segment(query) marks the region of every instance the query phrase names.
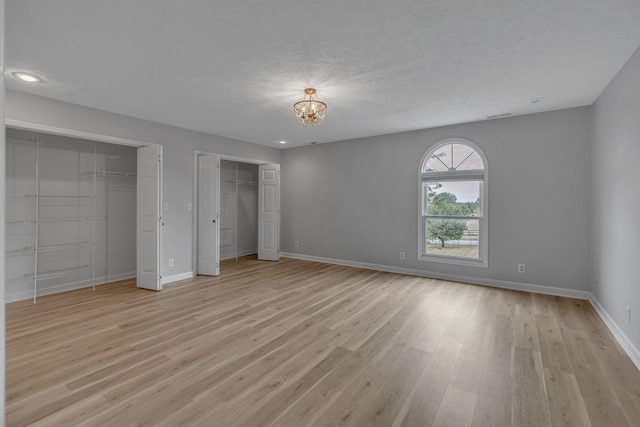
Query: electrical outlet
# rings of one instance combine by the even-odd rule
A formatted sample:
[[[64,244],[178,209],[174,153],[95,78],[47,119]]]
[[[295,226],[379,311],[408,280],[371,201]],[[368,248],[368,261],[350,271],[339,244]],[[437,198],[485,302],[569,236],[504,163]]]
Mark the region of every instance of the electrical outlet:
[[[518,272],[521,273],[525,273],[525,264],[518,264]]]
[[[188,201],[187,206],[188,211],[191,211],[192,209],[192,204],[193,203],[189,202]]]
[[[174,267],[174,260],[175,259],[171,258],[168,261],[168,266],[170,267]]]
[[[299,241],[294,241],[294,247],[297,247],[295,248],[299,247]]]
[[[400,252],[399,256],[400,260],[404,260],[405,258],[405,252]]]
[[[163,206],[164,210],[167,211],[168,211],[169,207],[168,203],[164,203]]]
[[[627,306],[626,309],[627,313],[627,317],[628,323],[631,323],[631,311],[630,306]]]

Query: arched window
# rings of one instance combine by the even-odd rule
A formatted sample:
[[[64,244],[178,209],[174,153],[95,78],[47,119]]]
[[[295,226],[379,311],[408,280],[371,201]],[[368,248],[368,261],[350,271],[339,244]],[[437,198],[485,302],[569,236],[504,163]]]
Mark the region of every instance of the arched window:
[[[423,156],[420,165],[420,216],[418,253],[421,260],[488,267],[487,229],[487,191],[488,175],[486,158],[480,148],[468,141],[459,139],[448,139],[438,143]]]

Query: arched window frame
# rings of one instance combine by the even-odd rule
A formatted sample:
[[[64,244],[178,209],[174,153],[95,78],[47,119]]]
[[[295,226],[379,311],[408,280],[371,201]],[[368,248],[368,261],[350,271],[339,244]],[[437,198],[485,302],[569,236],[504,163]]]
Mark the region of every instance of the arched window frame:
[[[451,264],[482,267],[488,268],[488,185],[489,179],[488,161],[482,149],[474,143],[465,139],[457,138],[452,138],[440,141],[429,148],[422,157],[419,164],[418,179],[419,202],[418,229],[418,260]],[[472,217],[479,220],[479,259],[447,255],[428,254],[426,249],[426,221],[430,216],[425,213],[427,205],[423,188],[423,182],[432,182],[434,178],[440,181],[455,181],[479,179],[482,183],[480,193],[481,215]],[[480,157],[483,163],[484,169],[480,170],[453,170],[438,172],[423,172],[425,163],[429,157],[441,147],[452,143],[466,145],[475,151]]]

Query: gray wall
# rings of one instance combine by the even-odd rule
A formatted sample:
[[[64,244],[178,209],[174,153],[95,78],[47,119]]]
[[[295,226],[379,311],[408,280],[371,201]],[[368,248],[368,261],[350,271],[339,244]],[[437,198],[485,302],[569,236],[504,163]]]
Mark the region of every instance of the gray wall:
[[[160,144],[163,146],[164,167],[163,172],[163,201],[168,204],[168,210],[164,212],[164,222],[163,237],[165,241],[162,264],[162,273],[164,277],[192,272],[192,212],[187,210],[187,204],[193,201],[193,184],[194,150],[200,150],[275,163],[280,163],[281,151],[277,149],[188,130],[120,115],[14,91],[6,91],[6,118],[8,119],[81,131]],[[174,258],[175,262],[174,267],[168,268],[168,258]]]
[[[4,227],[5,219],[5,164],[4,160],[5,144],[4,112],[5,100],[4,67],[4,14],[5,4],[4,0],[0,0],[0,287],[4,289],[5,281],[4,277],[5,257],[5,231]],[[0,292],[0,427],[5,426],[5,348],[6,344],[5,333],[5,305],[4,292]]]
[[[553,112],[290,149],[284,150],[282,162],[282,252],[413,269],[435,273],[465,276],[484,282],[506,281],[584,291],[588,290],[589,270],[589,222],[590,113],[588,107]],[[489,182],[489,269],[417,261],[418,209],[418,170],[421,157],[434,143],[452,137],[468,139],[481,147],[488,158]],[[526,264],[526,273],[517,273],[517,263]],[[398,254],[406,251],[406,259],[401,261]]]
[[[640,258],[640,167],[640,50],[638,50],[600,96],[592,108],[592,237],[591,241],[592,255],[592,292],[604,309],[636,348],[640,348],[640,276],[635,268]],[[627,319],[626,306],[631,307],[631,323]]]

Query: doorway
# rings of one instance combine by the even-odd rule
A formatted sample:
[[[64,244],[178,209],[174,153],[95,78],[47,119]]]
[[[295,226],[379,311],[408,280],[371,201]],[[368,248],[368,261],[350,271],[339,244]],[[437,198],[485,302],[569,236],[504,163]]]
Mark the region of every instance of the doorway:
[[[237,261],[238,257],[257,254],[258,250],[258,173],[259,165],[228,160],[220,160],[220,260],[233,259]]]
[[[258,259],[277,261],[279,257],[280,212],[279,207],[280,176],[278,164],[272,164],[256,160],[226,156],[210,153],[196,151],[194,161],[194,206],[194,271],[199,275],[220,275],[220,259],[231,259],[258,253]]]
[[[7,222],[10,226],[7,235],[7,263],[12,269],[7,274],[6,300],[13,301],[45,295],[75,289],[136,277],[138,287],[161,290],[160,269],[161,236],[160,227],[161,174],[162,170],[161,146],[89,134],[78,135],[73,131],[38,125],[34,131],[29,126],[7,127]]]

